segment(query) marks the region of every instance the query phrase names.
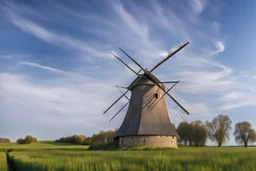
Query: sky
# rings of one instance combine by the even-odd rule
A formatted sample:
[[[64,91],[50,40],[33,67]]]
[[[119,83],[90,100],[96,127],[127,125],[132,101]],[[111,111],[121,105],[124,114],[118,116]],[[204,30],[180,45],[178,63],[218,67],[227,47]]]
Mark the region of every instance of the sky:
[[[121,95],[114,85],[128,86],[137,76],[111,56],[110,52],[115,53],[137,71],[135,64],[119,51],[119,46],[137,60],[143,67],[150,69],[158,62],[181,44],[190,41],[189,45],[172,58],[155,70],[153,74],[163,81],[170,80],[176,80],[180,81],[170,93],[183,105],[190,111],[190,115],[183,118],[187,121],[200,120],[204,121],[212,119],[219,114],[228,115],[232,121],[232,127],[236,122],[249,121],[256,130],[256,119],[255,115],[256,103],[256,48],[254,48],[256,41],[254,32],[256,28],[256,1],[250,0],[245,2],[237,1],[206,0],[126,1],[86,1],[76,0],[72,1],[64,0],[28,1],[0,0],[0,132],[0,137],[9,137],[12,141],[30,134],[42,140],[53,140],[63,136],[78,134],[89,136],[100,131],[118,128],[124,119],[126,109],[121,112],[113,121],[109,122],[111,115],[102,115],[103,111]],[[170,112],[171,122],[180,123],[174,112]],[[126,99],[122,99],[112,112],[124,104]],[[227,144],[236,144],[231,134],[230,140]],[[170,104],[166,96],[167,104]]]

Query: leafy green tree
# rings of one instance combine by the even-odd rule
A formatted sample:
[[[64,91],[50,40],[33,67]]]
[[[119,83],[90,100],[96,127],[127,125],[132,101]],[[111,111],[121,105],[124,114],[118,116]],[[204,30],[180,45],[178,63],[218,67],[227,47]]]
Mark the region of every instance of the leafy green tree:
[[[25,139],[21,138],[16,141],[18,144],[29,144],[35,142],[37,142],[37,139],[34,137],[30,135],[28,135],[24,138]]]
[[[218,147],[221,147],[223,143],[227,142],[229,139],[229,134],[231,130],[231,125],[232,121],[230,119],[227,115],[223,115],[221,114],[214,118],[213,119],[212,121],[208,121],[206,122],[207,130],[209,138],[213,141],[216,141],[218,143]]]
[[[180,123],[177,129],[177,133],[179,134],[180,138],[180,140],[179,141],[185,145],[187,145],[187,144],[191,146],[193,145],[198,146],[204,146],[207,138],[207,133],[206,126],[200,121],[193,121],[195,122],[187,123],[189,122],[184,122]]]
[[[16,142],[19,144],[24,144],[25,142],[23,138],[19,138]]]
[[[7,138],[0,138],[0,143],[10,143],[11,141]]]
[[[108,130],[110,131],[101,131],[97,134],[93,134],[93,136],[91,138],[91,143],[92,145],[107,144],[113,143],[113,137],[115,133],[115,129],[114,131],[112,130]]]
[[[254,129],[253,130],[251,124],[249,122],[243,121],[245,122],[240,122],[236,123],[235,128],[235,129],[234,133],[233,133],[235,137],[235,141],[239,144],[244,144],[244,147],[247,148],[248,144],[248,143],[252,143],[256,142],[256,131]]]
[[[182,122],[178,125],[177,132],[180,138],[179,137],[179,141],[185,145],[189,144],[188,143],[189,137],[189,133],[188,131],[189,127],[189,123],[187,122]]]
[[[198,147],[199,146],[205,146],[206,141],[207,137],[207,131],[206,126],[200,121],[198,120],[194,122],[191,122],[192,128],[192,132],[191,130],[193,144]]]

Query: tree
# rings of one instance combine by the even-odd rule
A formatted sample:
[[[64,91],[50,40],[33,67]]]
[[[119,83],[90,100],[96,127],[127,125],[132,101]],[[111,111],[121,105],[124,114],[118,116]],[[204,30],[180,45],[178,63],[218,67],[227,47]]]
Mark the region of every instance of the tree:
[[[189,122],[184,122],[180,123],[177,129],[177,133],[178,133],[180,137],[179,141],[185,145],[189,144],[191,147],[192,145],[199,146],[204,146],[206,141],[207,135],[207,130],[205,125],[200,121],[193,121],[195,122],[187,123]]]
[[[91,145],[91,142],[92,138],[91,137],[87,137],[85,140],[84,144],[87,145]]]
[[[79,144],[83,144],[85,140],[86,137],[83,135],[78,136],[80,135],[73,135],[72,138],[74,143]]]
[[[191,132],[191,136],[193,144],[198,147],[199,146],[205,146],[206,141],[207,137],[207,131],[206,126],[200,121],[198,120],[194,122],[191,122],[192,129]]]
[[[25,142],[23,138],[19,138],[16,142],[19,144],[24,144]]]
[[[227,115],[223,115],[221,114],[216,117],[211,121],[207,121],[206,123],[208,135],[209,137],[212,141],[216,141],[218,143],[218,147],[223,146],[221,145],[229,140],[229,135],[231,128],[231,124],[232,122]]]
[[[0,138],[0,143],[10,143],[11,141],[7,138]]]
[[[25,139],[21,138],[16,141],[18,144],[29,144],[35,142],[37,142],[37,139],[34,137],[30,135],[28,135],[24,138]]]
[[[113,143],[113,137],[116,131],[117,130],[112,131],[114,130],[110,130],[108,131],[101,131],[97,134],[93,134],[93,135],[90,139],[91,144],[93,145],[108,144]]]
[[[236,123],[235,128],[235,129],[234,133],[233,133],[235,137],[235,141],[239,144],[244,144],[244,147],[247,148],[248,144],[248,143],[252,143],[256,142],[256,133],[254,129],[252,129],[252,127],[250,123],[245,121],[244,122],[240,122]]]
[[[189,129],[188,131],[189,127],[189,123],[187,122],[182,122],[178,125],[177,132],[180,138],[179,137],[179,141],[185,145],[187,145],[189,140],[189,131],[188,133]]]

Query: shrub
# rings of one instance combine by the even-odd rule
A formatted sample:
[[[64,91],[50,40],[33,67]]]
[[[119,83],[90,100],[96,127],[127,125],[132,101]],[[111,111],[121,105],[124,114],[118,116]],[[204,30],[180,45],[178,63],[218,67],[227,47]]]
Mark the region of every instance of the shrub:
[[[0,143],[10,143],[11,141],[7,138],[0,138]]]
[[[34,137],[30,135],[28,135],[24,138],[25,139],[21,138],[16,141],[18,144],[29,144],[35,142],[37,142],[37,139]]]
[[[19,144],[25,144],[25,142],[23,138],[19,138],[16,142]]]

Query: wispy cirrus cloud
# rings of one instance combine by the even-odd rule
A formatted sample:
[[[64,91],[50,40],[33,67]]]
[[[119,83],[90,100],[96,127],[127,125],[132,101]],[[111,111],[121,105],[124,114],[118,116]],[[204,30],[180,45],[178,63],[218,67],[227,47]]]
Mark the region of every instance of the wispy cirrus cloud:
[[[54,72],[61,73],[65,73],[65,71],[53,68],[48,66],[44,66],[36,63],[31,62],[27,62],[23,61],[24,62],[20,62],[19,64],[24,65],[26,65],[34,67],[38,67],[39,68],[48,70]]]
[[[107,56],[107,52],[101,51],[98,49],[96,49],[91,46],[84,41],[76,39],[66,35],[57,33],[53,31],[51,31],[39,25],[34,22],[19,16],[14,12],[10,11],[6,13],[10,21],[19,28],[28,33],[31,34],[47,43],[62,47],[62,48],[66,49],[67,48],[81,52],[94,57],[105,57]]]

